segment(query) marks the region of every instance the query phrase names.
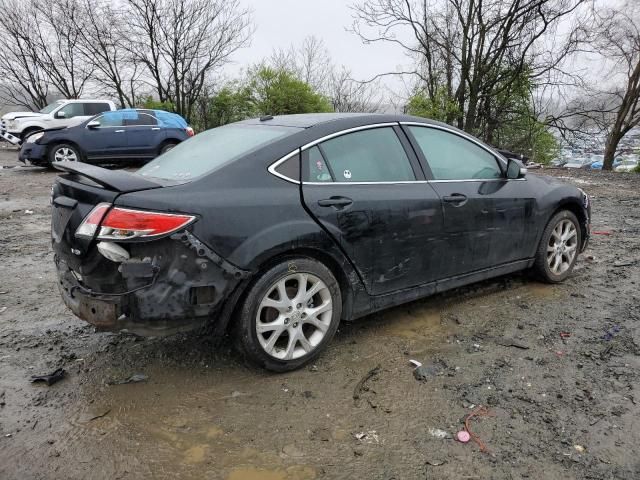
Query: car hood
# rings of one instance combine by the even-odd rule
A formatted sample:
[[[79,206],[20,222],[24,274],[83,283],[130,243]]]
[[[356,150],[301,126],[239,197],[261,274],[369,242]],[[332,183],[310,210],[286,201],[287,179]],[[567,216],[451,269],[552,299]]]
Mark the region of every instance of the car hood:
[[[20,118],[35,117],[39,117],[43,116],[43,114],[34,112],[11,112],[2,116],[2,120],[14,120]]]

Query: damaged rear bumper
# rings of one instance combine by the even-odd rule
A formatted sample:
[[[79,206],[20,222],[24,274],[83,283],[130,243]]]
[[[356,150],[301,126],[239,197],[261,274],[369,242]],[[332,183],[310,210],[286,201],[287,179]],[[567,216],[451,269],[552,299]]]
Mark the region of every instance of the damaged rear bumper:
[[[171,237],[151,242],[123,244],[132,256],[129,260],[121,263],[115,263],[105,258],[94,247],[81,262],[67,256],[68,261],[56,252],[56,264],[60,291],[64,302],[75,315],[100,330],[111,331],[125,330],[141,335],[166,335],[195,329],[215,320],[222,310],[226,300],[241,282],[249,276],[249,272],[237,268],[218,256],[189,232],[182,232]]]

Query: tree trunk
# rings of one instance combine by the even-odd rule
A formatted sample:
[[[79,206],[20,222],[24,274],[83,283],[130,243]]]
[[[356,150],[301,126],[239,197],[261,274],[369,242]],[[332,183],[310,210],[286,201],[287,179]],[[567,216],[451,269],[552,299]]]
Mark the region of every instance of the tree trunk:
[[[618,131],[613,130],[607,138],[604,155],[603,170],[611,171],[613,168],[614,159],[620,139],[621,138]]]

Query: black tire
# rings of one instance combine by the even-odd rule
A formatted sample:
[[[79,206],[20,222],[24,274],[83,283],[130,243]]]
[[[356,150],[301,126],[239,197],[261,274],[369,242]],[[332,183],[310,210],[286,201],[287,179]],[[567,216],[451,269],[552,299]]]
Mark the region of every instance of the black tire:
[[[75,156],[76,161],[81,162],[83,158],[82,153],[75,145],[65,143],[61,143],[53,146],[49,149],[48,156],[49,165],[53,166],[57,162],[56,157],[57,153],[65,149],[70,152]]]
[[[160,155],[161,155],[167,152],[176,146],[178,144],[175,142],[166,142],[168,143],[164,143],[160,149],[159,154]]]
[[[234,321],[234,333],[237,347],[247,360],[254,364],[275,372],[285,372],[299,368],[313,360],[324,350],[335,334],[340,321],[342,305],[342,297],[339,285],[331,271],[320,262],[307,257],[297,257],[284,260],[260,274],[258,278],[249,288],[237,312]],[[291,278],[298,274],[311,274],[310,282],[319,278],[327,288],[322,287],[322,292],[331,302],[331,314],[324,317],[327,325],[324,335],[311,350],[299,357],[290,359],[281,359],[269,354],[261,344],[256,327],[258,314],[263,315],[267,307],[260,308],[261,302],[281,281],[292,282],[294,288],[299,288]],[[292,306],[293,313],[279,313],[277,319],[290,315],[292,319],[284,318],[282,322],[290,322],[278,336],[278,341],[291,342],[289,333],[296,326],[300,331],[313,332],[308,338],[306,334],[304,338],[308,341],[321,330],[307,323],[309,317],[294,317],[300,308]],[[312,309],[318,301],[319,293],[307,302]],[[292,349],[299,353],[304,346],[296,340]],[[275,332],[274,330],[266,339],[262,336],[262,340],[267,342]],[[289,351],[288,346],[281,349],[284,354]],[[311,311],[305,310],[306,306],[302,306],[303,311]]]
[[[536,253],[533,269],[537,276],[542,280],[548,283],[559,283],[565,280],[572,272],[578,257],[582,240],[582,233],[578,219],[573,213],[567,210],[562,210],[554,215],[546,226]],[[554,272],[550,266],[549,255],[554,255],[548,251],[548,247],[554,249],[554,245],[550,245],[554,229],[567,220],[572,223],[576,231],[575,240],[575,253],[569,263],[567,260],[568,268],[560,272]],[[562,255],[563,261],[567,258]]]

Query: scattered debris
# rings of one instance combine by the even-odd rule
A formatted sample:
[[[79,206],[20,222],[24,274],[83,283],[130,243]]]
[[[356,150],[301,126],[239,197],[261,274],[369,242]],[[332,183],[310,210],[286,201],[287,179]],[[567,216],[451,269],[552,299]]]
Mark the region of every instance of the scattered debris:
[[[519,349],[528,350],[530,347],[514,339],[510,338],[500,338],[496,339],[496,344],[507,347],[514,347]]]
[[[428,432],[432,437],[440,439],[444,439],[451,438],[450,434],[446,431],[440,429],[434,428],[429,428]]]
[[[480,406],[465,417],[464,424],[466,432],[468,433],[470,437],[480,448],[481,452],[489,453],[489,451],[485,444],[481,441],[479,437],[472,432],[469,426],[471,419],[475,417],[486,416],[491,416],[492,414],[485,406]]]
[[[377,365],[377,366],[369,371],[356,385],[354,389],[353,395],[354,405],[358,407],[361,399],[361,395],[364,391],[368,391],[366,384],[369,380],[378,375],[381,369],[381,365]]]
[[[34,211],[28,209],[23,213],[28,214],[29,214],[29,215],[34,213]]]
[[[93,421],[104,417],[110,413],[111,409],[110,408],[108,409],[102,413],[89,418],[88,421]]]
[[[441,466],[447,463],[446,460],[427,460],[426,463],[427,465],[434,466]]]
[[[616,334],[620,332],[621,328],[619,325],[615,325],[612,329],[609,329],[605,330],[605,334],[600,338],[606,341],[610,341],[615,335]]]
[[[66,373],[64,369],[60,368],[52,373],[47,375],[39,375],[31,376],[31,383],[42,382],[46,382],[47,386],[50,386],[63,379]]]
[[[618,262],[618,261],[613,263],[613,267],[621,267],[632,266],[636,264],[637,262],[637,260],[633,260],[631,261],[622,261]]]
[[[573,448],[579,453],[584,453],[586,449],[585,448],[584,446],[580,445],[574,445]]]
[[[136,374],[134,374],[127,378],[123,380],[115,381],[111,381],[106,384],[110,385],[119,385],[133,383],[137,383],[144,382],[148,380],[148,376],[140,373]]]
[[[375,430],[371,430],[367,432],[362,432],[354,434],[354,437],[358,440],[364,443],[374,443],[378,444],[379,442],[379,436]]]
[[[469,433],[465,430],[461,430],[456,434],[456,438],[459,442],[463,443],[467,443],[470,441],[471,437]]]
[[[612,235],[612,232],[610,231],[592,231],[591,233],[595,235],[601,235],[608,236]]]

